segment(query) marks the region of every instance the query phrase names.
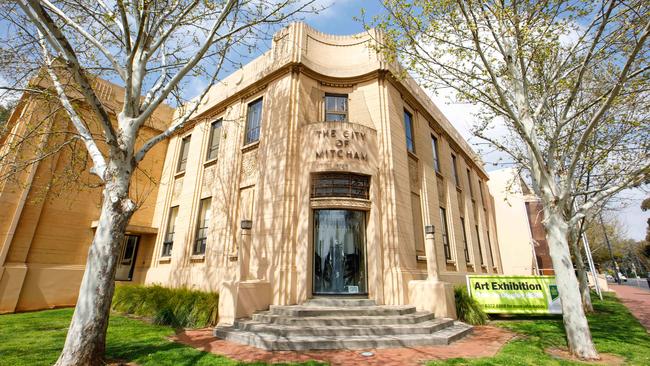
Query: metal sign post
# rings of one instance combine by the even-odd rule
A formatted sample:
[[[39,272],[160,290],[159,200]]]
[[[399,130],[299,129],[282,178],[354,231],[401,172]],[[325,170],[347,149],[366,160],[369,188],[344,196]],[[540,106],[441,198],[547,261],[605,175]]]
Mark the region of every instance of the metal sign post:
[[[600,300],[604,300],[602,294],[598,281],[598,279],[594,264],[592,255],[588,241],[583,231],[581,235],[587,259],[593,278],[597,294],[599,295]]]

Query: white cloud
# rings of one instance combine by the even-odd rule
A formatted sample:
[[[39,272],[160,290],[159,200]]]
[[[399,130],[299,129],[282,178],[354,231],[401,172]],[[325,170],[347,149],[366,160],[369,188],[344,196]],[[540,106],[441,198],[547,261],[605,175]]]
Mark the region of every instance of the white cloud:
[[[647,221],[650,216],[650,212],[643,212],[640,207],[640,205],[644,198],[648,197],[648,192],[638,188],[636,189],[627,189],[615,196],[615,201],[610,207],[615,211],[621,224],[625,227],[626,231],[628,237],[635,240],[644,240],[646,232]]]
[[[491,147],[487,148],[486,142],[474,135],[471,130],[476,126],[478,118],[477,116],[480,110],[480,106],[469,103],[461,103],[454,100],[454,92],[449,89],[440,89],[436,91],[425,90],[429,96],[451,123],[463,137],[481,157],[485,164],[485,169],[488,171],[499,169],[504,167],[504,163],[508,163],[512,161],[507,154]],[[503,121],[495,121],[490,125],[489,136],[496,139],[505,139],[508,135],[508,131]]]

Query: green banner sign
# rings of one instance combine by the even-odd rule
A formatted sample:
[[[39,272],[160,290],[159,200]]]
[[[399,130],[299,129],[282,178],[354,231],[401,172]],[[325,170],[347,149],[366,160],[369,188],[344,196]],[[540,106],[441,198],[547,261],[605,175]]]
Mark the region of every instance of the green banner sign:
[[[486,313],[533,314],[562,314],[558,290],[555,280],[555,276],[514,276],[492,275],[467,275],[467,285],[470,296],[477,300]]]

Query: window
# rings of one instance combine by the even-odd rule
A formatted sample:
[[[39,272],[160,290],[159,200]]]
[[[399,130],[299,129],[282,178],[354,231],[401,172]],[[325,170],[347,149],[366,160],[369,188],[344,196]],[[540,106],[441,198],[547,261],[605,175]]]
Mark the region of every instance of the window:
[[[413,121],[412,114],[406,110],[404,110],[404,120],[406,139],[407,150],[412,153],[416,152],[415,151],[413,136]]]
[[[325,99],[325,121],[330,121],[343,122],[348,120],[348,96],[345,94],[326,94]]]
[[[262,98],[250,103],[248,106],[246,126],[245,133],[245,139],[244,146],[255,142],[259,140],[260,130],[261,125],[262,105],[263,99]]]
[[[473,200],[474,198],[474,193],[472,185],[471,174],[470,168],[466,170],[467,173],[468,185],[470,193],[470,196]]]
[[[446,260],[452,260],[451,248],[449,243],[448,230],[446,215],[446,211],[444,207],[440,207],[440,213],[441,225],[443,244],[444,254]]]
[[[425,250],[424,239],[423,235],[424,231],[422,219],[422,213],[420,196],[418,194],[411,192],[411,199],[412,221],[413,226],[414,240],[416,256],[426,256]]]
[[[369,186],[370,178],[369,176],[350,173],[332,173],[328,172],[315,174],[312,179],[311,198],[326,197],[343,197],[369,199]]]
[[[211,198],[205,198],[200,201],[199,214],[197,222],[197,226],[194,244],[192,254],[195,255],[200,255],[205,254],[207,236],[207,232],[211,215]]]
[[[483,181],[479,180],[479,189],[481,201],[482,204],[484,209],[486,209],[485,204],[483,193],[483,187],[482,182]]]
[[[461,217],[461,225],[463,237],[464,250],[464,254],[466,263],[470,263],[469,247],[468,246],[466,231],[465,222],[463,217]]]
[[[494,261],[491,245],[490,234],[488,230],[487,232],[488,250],[491,264],[493,265],[491,266],[496,266],[495,262]]]
[[[191,139],[191,135],[189,135],[182,139],[181,143],[179,161],[178,160],[177,173],[185,171],[186,168],[189,149]]]
[[[222,120],[220,119],[211,124],[210,131],[206,160],[212,160],[217,158],[220,144],[221,134]]]
[[[164,239],[163,245],[162,252],[161,256],[166,257],[172,256],[171,255],[173,245],[175,228],[178,211],[178,206],[173,206],[170,210],[167,226],[167,230]]]
[[[482,252],[481,242],[479,234],[479,228],[477,224],[475,227],[476,231],[476,235],[478,243],[478,247],[479,251],[480,261],[481,265],[485,265],[484,260]]]
[[[440,167],[438,149],[438,141],[436,137],[432,135],[431,137],[432,139],[432,144],[433,160],[434,168],[435,172],[440,173]]]
[[[454,181],[457,187],[460,187],[460,182],[458,174],[457,163],[457,159],[455,155],[453,154],[451,155],[452,159],[452,170],[454,178]]]

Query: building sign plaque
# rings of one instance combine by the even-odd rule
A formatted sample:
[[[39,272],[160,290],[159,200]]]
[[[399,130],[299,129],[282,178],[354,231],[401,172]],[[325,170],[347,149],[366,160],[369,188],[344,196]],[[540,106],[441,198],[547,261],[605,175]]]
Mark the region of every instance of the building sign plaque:
[[[476,299],[486,313],[533,314],[561,314],[562,312],[555,276],[510,276],[488,275],[467,275],[467,288],[470,296]]]

